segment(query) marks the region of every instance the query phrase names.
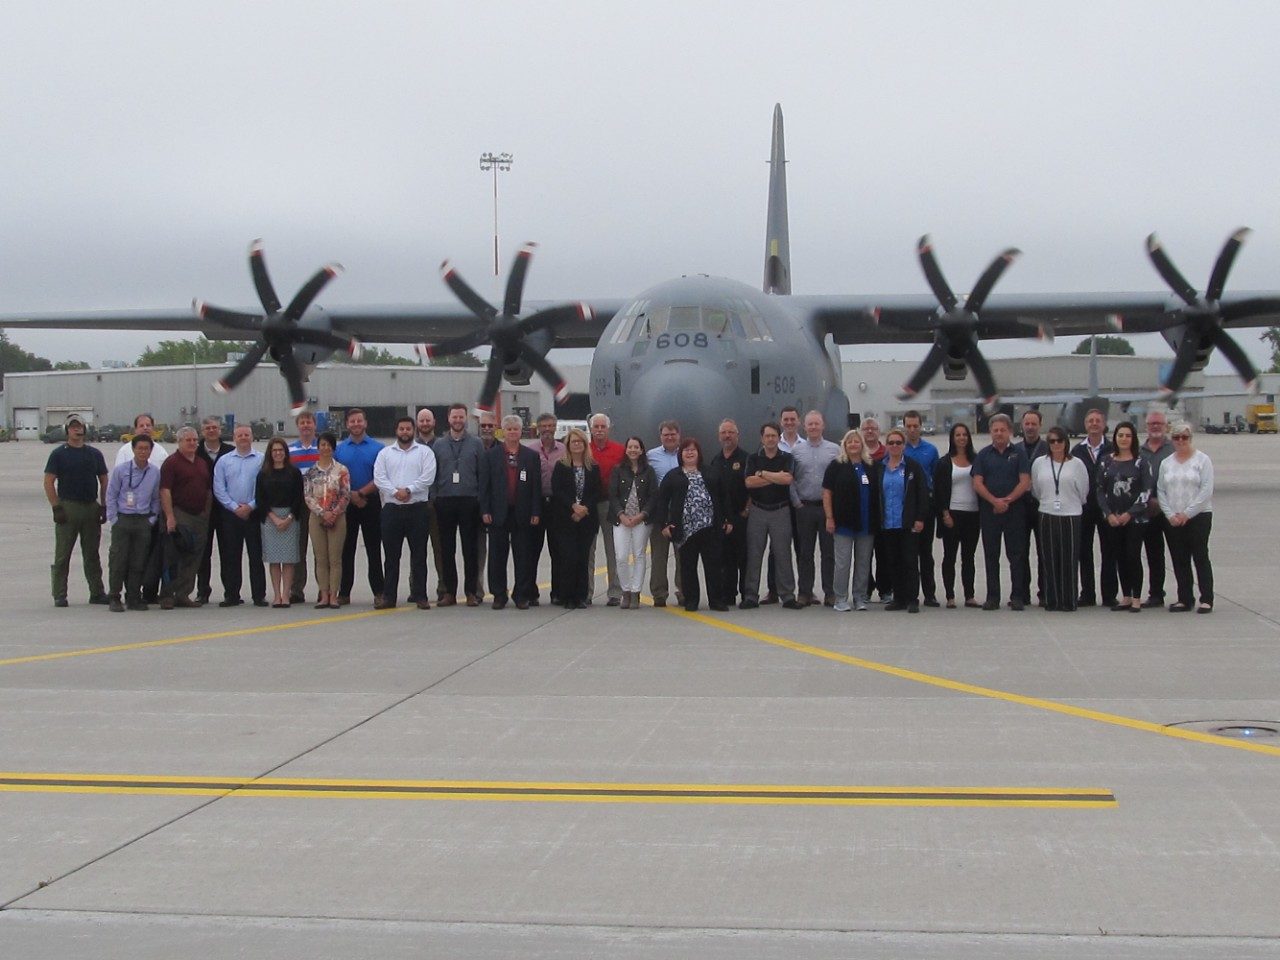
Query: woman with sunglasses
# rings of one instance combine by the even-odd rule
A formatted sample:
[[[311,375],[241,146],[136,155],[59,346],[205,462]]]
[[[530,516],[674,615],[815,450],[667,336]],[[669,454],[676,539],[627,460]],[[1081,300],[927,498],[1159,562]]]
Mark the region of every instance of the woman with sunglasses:
[[[1162,462],[1156,484],[1158,503],[1167,520],[1169,549],[1177,585],[1178,600],[1169,607],[1170,612],[1189,612],[1194,602],[1192,575],[1193,562],[1200,595],[1197,613],[1206,614],[1212,612],[1214,602],[1213,575],[1208,553],[1208,544],[1212,523],[1213,466],[1208,456],[1193,447],[1191,426],[1183,421],[1172,428],[1174,453]]]
[[[974,455],[971,432],[965,423],[955,423],[951,429],[947,454],[939,459],[934,468],[933,477],[934,501],[939,511],[938,536],[943,542],[942,577],[947,609],[956,607],[955,580],[957,554],[960,558],[961,578],[965,607],[977,608],[982,605],[975,599],[975,557],[980,534],[979,501],[974,489],[971,474]]]
[[[1116,559],[1121,594],[1110,610],[1136,612],[1141,611],[1141,595],[1143,576],[1141,559],[1147,515],[1146,506],[1154,484],[1147,461],[1140,453],[1135,424],[1125,420],[1114,428],[1110,452],[1103,454],[1098,466],[1096,493],[1103,520],[1100,526],[1104,551]]]
[[[875,464],[873,481],[879,488],[881,503],[881,523],[876,538],[877,546],[883,548],[885,562],[881,570],[891,579],[893,600],[885,605],[885,611],[905,610],[910,613],[919,613],[918,537],[923,530],[929,507],[929,492],[923,468],[915,461],[904,456],[906,437],[904,430],[893,428],[885,436],[886,457]]]
[[[1032,494],[1039,502],[1038,518],[1041,550],[1045,571],[1045,610],[1074,611],[1078,606],[1078,572],[1081,532],[1081,517],[1090,489],[1088,472],[1083,462],[1071,455],[1066,430],[1054,425],[1047,433],[1048,456],[1037,457],[1031,468]]]

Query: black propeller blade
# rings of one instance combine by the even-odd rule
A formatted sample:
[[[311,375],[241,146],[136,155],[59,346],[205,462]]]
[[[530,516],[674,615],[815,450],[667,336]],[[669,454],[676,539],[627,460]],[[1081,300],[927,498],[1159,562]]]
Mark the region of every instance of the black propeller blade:
[[[1177,347],[1174,363],[1160,389],[1172,397],[1181,389],[1202,348],[1218,348],[1235,369],[1250,392],[1258,390],[1258,372],[1244,351],[1223,327],[1224,319],[1245,318],[1256,313],[1269,312],[1276,304],[1270,300],[1248,301],[1236,304],[1226,312],[1219,302],[1236,256],[1250,232],[1250,228],[1240,228],[1227,239],[1214,264],[1206,290],[1202,297],[1189,283],[1169,258],[1155,233],[1147,237],[1148,255],[1157,271],[1186,307],[1170,311],[1166,328],[1180,326],[1184,328]]]
[[[303,368],[294,353],[295,344],[304,344],[348,353],[355,360],[362,353],[359,340],[325,330],[301,327],[298,322],[328,282],[343,269],[337,264],[330,264],[317,271],[297,293],[286,307],[282,308],[266,267],[261,239],[251,243],[249,254],[250,269],[256,292],[265,312],[261,315],[248,314],[224,309],[193,299],[193,310],[200,318],[257,336],[257,342],[227,376],[216,382],[212,387],[216,392],[226,393],[238,386],[268,353],[276,361],[288,385],[292,413],[295,417],[307,407]]]
[[[998,392],[990,367],[980,351],[978,333],[979,313],[995,284],[1006,269],[1021,253],[1015,248],[1006,249],[991,262],[962,306],[945,279],[934,254],[930,237],[926,235],[920,238],[917,252],[925,277],[940,306],[929,326],[936,329],[935,340],[927,355],[898,394],[898,399],[907,400],[916,395],[933,377],[950,356],[966,364],[976,380],[986,405],[993,408],[998,399]]]
[[[501,313],[471,287],[446,260],[441,266],[441,274],[446,284],[483,325],[475,330],[436,344],[421,344],[416,348],[425,361],[435,357],[455,355],[488,343],[491,349],[486,376],[478,404],[480,410],[492,412],[505,365],[523,361],[552,387],[557,404],[568,398],[569,389],[563,377],[550,362],[526,341],[530,334],[568,320],[591,320],[594,316],[591,306],[582,302],[544,309],[524,319],[519,319],[525,278],[536,244],[526,242],[517,254],[507,281]]]

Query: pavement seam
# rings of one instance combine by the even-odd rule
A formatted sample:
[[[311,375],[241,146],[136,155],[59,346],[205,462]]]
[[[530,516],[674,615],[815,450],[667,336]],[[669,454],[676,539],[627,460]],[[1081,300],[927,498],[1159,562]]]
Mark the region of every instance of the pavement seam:
[[[373,713],[248,779],[250,783],[268,777],[275,772],[324,747],[451,679],[470,667],[516,643],[564,615],[560,613],[543,622],[531,624],[530,628],[467,662],[420,689],[405,695]],[[102,861],[237,792],[240,788],[236,787],[195,806],[115,846],[0,904],[0,911],[8,910],[21,901],[81,871]]]

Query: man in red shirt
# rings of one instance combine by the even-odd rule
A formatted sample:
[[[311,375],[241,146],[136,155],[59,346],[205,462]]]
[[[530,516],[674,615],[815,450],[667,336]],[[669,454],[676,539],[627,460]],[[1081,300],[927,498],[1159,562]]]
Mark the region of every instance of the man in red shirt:
[[[596,507],[599,521],[600,533],[603,538],[607,568],[608,606],[618,606],[621,601],[622,591],[618,575],[613,536],[613,525],[608,522],[608,491],[612,472],[622,460],[625,454],[625,444],[610,439],[611,422],[609,416],[598,412],[588,420],[591,436],[591,453],[601,473],[601,498]],[[596,541],[592,541],[589,559],[589,582],[593,582],[596,566]]]
[[[212,476],[208,463],[196,455],[200,437],[193,427],[182,427],[177,434],[178,452],[167,457],[160,470],[160,498],[163,515],[162,531],[166,539],[165,565],[169,568],[169,577],[161,579],[160,608],[169,611],[175,607],[199,607],[200,603],[190,598],[201,561],[212,499]]]

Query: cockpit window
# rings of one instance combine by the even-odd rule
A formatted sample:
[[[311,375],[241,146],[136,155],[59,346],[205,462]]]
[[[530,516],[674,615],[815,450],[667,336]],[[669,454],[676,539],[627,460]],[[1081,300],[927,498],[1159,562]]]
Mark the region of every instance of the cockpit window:
[[[655,305],[649,300],[637,300],[626,311],[611,341],[615,343],[648,340],[667,334],[686,333],[704,333],[712,338],[733,340],[772,341],[772,336],[760,313],[749,301],[735,298],[713,304],[673,306]]]

